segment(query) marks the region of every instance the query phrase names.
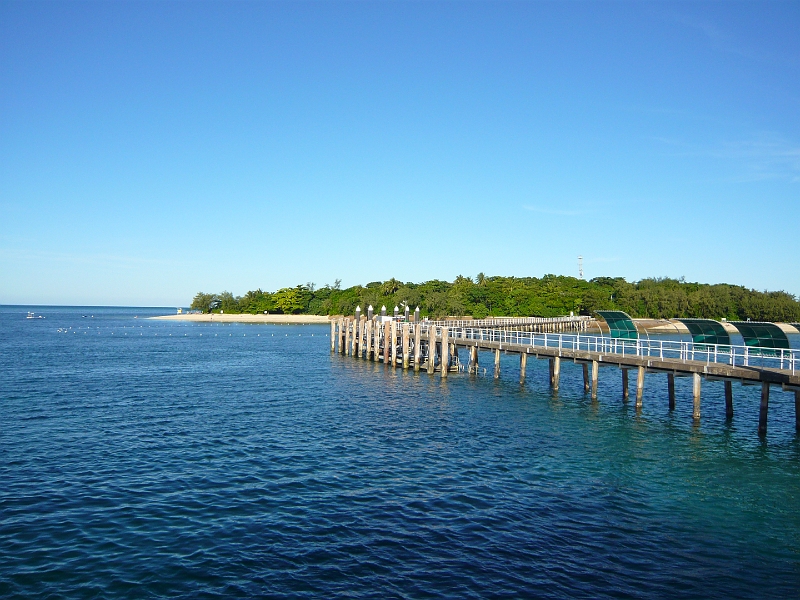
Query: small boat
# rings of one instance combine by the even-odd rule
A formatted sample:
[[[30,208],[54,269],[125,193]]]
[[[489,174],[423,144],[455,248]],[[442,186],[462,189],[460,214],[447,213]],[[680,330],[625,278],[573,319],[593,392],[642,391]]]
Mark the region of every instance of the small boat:
[[[41,319],[45,318],[45,317],[41,315],[35,316],[35,313],[33,312],[28,312],[26,318],[28,319],[32,319],[37,318]]]

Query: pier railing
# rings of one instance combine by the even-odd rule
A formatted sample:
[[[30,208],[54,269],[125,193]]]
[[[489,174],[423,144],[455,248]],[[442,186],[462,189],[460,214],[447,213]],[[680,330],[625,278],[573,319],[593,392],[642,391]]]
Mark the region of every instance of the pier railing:
[[[517,326],[540,325],[584,325],[595,322],[594,317],[578,315],[579,316],[545,317],[499,317],[483,319],[473,319],[461,320],[453,319],[430,321],[424,321],[423,324],[442,326],[464,328],[488,328]]]
[[[607,354],[628,355],[685,361],[699,361],[734,366],[769,368],[792,371],[793,376],[800,368],[800,350],[792,349],[766,348],[738,345],[703,344],[686,341],[642,339],[634,340],[568,333],[542,333],[486,328],[454,327],[448,326],[449,340],[484,341],[544,348]],[[421,323],[421,332],[427,333],[433,324]]]

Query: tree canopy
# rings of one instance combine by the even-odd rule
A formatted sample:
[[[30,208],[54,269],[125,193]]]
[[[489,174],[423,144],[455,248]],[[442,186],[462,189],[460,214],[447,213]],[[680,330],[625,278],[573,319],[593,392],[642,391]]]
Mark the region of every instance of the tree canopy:
[[[682,279],[650,278],[628,283],[624,278],[600,277],[588,281],[570,277],[548,274],[540,278],[488,276],[481,273],[475,278],[459,276],[452,282],[433,280],[421,283],[404,282],[394,279],[341,289],[339,282],[318,288],[312,283],[270,292],[259,289],[247,292],[244,296],[234,296],[229,292],[196,294],[190,308],[204,312],[312,314],[351,314],[359,304],[364,312],[370,303],[377,313],[384,304],[390,314],[395,306],[420,307],[422,315],[437,318],[448,316],[472,316],[476,318],[491,316],[559,316],[571,313],[589,315],[603,309],[622,310],[634,317],[665,318],[681,317],[763,321],[800,322],[800,303],[796,297],[783,291],[762,292],[735,285],[691,283]]]

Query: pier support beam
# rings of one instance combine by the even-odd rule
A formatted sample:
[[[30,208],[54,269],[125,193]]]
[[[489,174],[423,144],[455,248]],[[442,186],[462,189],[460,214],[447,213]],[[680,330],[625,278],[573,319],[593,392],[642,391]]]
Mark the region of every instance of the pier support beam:
[[[385,321],[383,329],[383,356],[384,364],[387,365],[389,364],[390,356],[390,331],[391,327],[389,321]]]
[[[449,339],[449,330],[446,326],[442,328],[441,357],[441,378],[447,378],[449,373],[449,352],[450,348]]]
[[[471,346],[469,350],[469,359],[468,372],[471,374],[477,374],[479,366],[478,363],[478,350],[477,346]]]
[[[392,367],[396,367],[397,363],[397,321],[393,320],[391,322],[391,363]]]
[[[409,323],[402,323],[402,365],[404,370],[408,369],[410,365],[410,358],[409,354],[410,348],[410,340]]]
[[[351,354],[351,333],[350,322],[349,318],[345,320],[345,352],[348,356]]]
[[[338,321],[338,327],[337,338],[338,352],[341,354],[345,354],[345,343],[344,339],[345,335],[344,328],[345,320],[340,318]]]
[[[414,324],[414,372],[419,372],[420,368],[421,346],[421,327],[418,318]]]
[[[765,382],[766,383],[762,383],[761,398],[759,416],[758,434],[764,436],[767,431],[767,419],[769,400],[770,384]]]
[[[693,373],[693,420],[698,421],[700,420],[701,406],[701,376],[697,373]]]
[[[376,319],[372,319],[372,359],[375,363],[379,361],[380,335],[380,324]]]
[[[428,338],[428,357],[427,370],[428,374],[433,374],[435,369],[436,345],[436,326],[431,325],[429,329]]]
[[[796,423],[796,431],[800,433],[800,391],[795,391],[795,401]]]
[[[643,393],[645,378],[645,367],[639,366],[637,370],[637,383],[636,394],[635,407],[638,409],[642,408],[643,400]]]
[[[331,353],[335,352],[335,343],[336,325],[336,321],[332,319],[330,323],[331,327],[330,337],[331,349]]]
[[[501,352],[498,348],[495,351],[494,375],[494,379],[499,379],[500,375],[500,356]]]
[[[675,377],[673,373],[668,373],[668,402],[669,410],[671,411],[675,410]]]
[[[731,420],[733,417],[733,403],[732,386],[732,382],[728,380],[724,381],[725,395],[726,417],[727,420]]]
[[[557,356],[551,359],[551,383],[552,389],[555,393],[559,390],[560,378],[560,372],[561,362],[560,357]]]
[[[527,355],[526,353],[520,353],[520,385],[524,385],[526,377]]]
[[[622,368],[622,396],[623,402],[627,402],[629,398],[629,383],[628,368]]]
[[[598,394],[599,365],[599,361],[592,361],[591,380],[591,396],[592,400],[597,400]]]
[[[590,390],[590,382],[589,377],[588,364],[584,363],[582,364],[583,380],[583,388],[585,394]]]

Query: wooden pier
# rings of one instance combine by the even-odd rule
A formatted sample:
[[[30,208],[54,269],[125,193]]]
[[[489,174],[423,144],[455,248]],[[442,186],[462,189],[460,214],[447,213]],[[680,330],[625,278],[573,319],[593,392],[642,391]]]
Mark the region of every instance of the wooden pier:
[[[702,379],[725,381],[726,418],[733,418],[733,397],[732,382],[761,386],[758,433],[766,435],[770,390],[774,388],[794,393],[796,430],[800,433],[800,351],[755,348],[743,346],[722,346],[673,341],[627,340],[578,333],[589,323],[586,317],[567,317],[520,324],[520,328],[510,329],[511,324],[503,323],[480,327],[469,327],[464,324],[488,325],[480,321],[437,321],[407,322],[394,318],[376,316],[371,319],[359,315],[358,319],[347,317],[331,320],[331,351],[404,369],[423,370],[432,375],[438,372],[443,379],[462,370],[473,375],[479,372],[479,350],[494,352],[493,378],[501,378],[501,353],[520,355],[520,384],[525,383],[528,358],[547,359],[549,363],[551,389],[555,394],[559,390],[562,360],[582,365],[584,390],[596,401],[598,397],[598,374],[600,367],[615,367],[621,370],[623,403],[629,401],[629,371],[635,371],[635,408],[642,408],[646,373],[666,373],[668,377],[668,400],[670,411],[675,409],[675,377],[690,377],[692,381],[693,420],[699,421],[701,415]],[[459,350],[466,350],[467,365],[461,363]],[[548,334],[550,327],[559,332]],[[535,330],[523,331],[522,326]]]

